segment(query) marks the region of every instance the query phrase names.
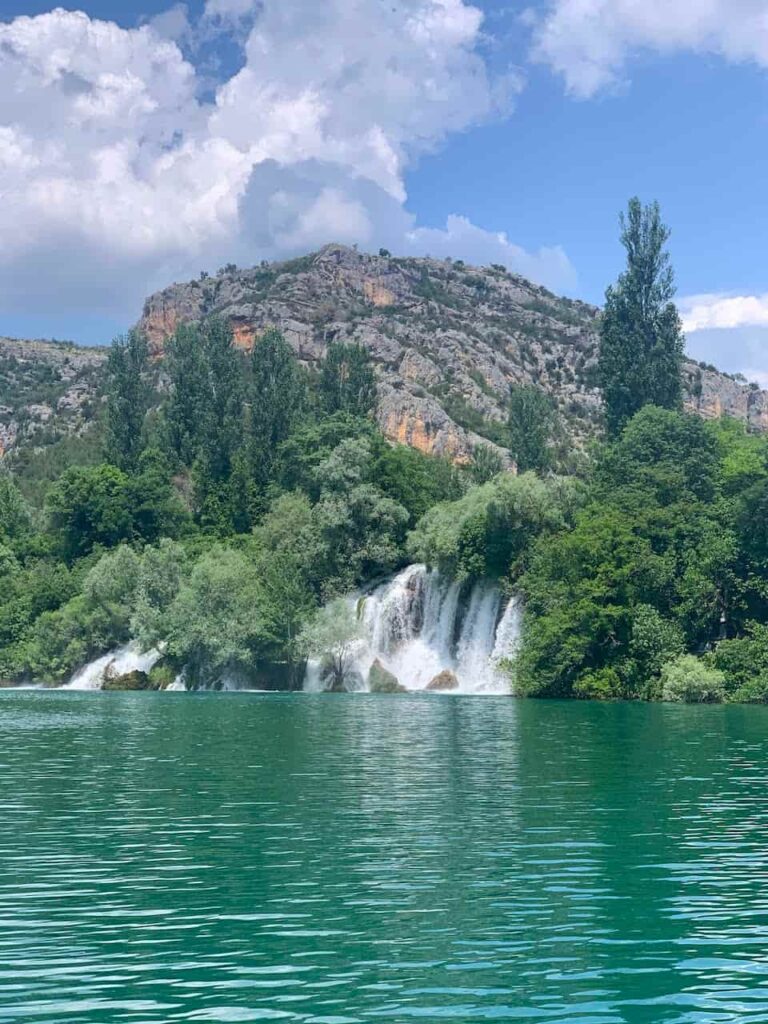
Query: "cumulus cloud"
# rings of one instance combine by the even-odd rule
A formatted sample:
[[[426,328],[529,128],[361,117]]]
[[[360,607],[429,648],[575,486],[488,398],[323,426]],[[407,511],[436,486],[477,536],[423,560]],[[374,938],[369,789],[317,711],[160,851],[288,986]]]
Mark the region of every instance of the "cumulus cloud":
[[[493,262],[504,265],[535,281],[557,281],[563,290],[572,290],[576,284],[576,274],[564,250],[560,247],[543,247],[536,252],[530,252],[511,242],[504,232],[493,232],[479,227],[463,216],[450,215],[444,228],[412,228],[406,237],[412,252],[427,252],[435,257],[460,256],[467,261],[481,264]]]
[[[706,294],[688,297],[681,300],[679,304],[684,330],[688,333],[709,329],[731,329],[745,327],[768,326],[768,293],[762,295],[748,296],[713,294]]]
[[[506,112],[519,84],[514,78],[492,78],[480,53],[482,12],[465,0],[323,0],[209,0],[201,22],[191,27],[182,4],[135,30],[61,9],[0,24],[0,301],[8,309],[28,302],[134,313],[140,297],[150,288],[235,257],[240,262],[287,255],[334,240],[505,263],[556,288],[572,284],[572,269],[561,249],[529,254],[501,235],[479,229],[457,216],[439,230],[420,227],[405,209],[405,171],[423,154],[440,145],[448,135]],[[210,32],[226,32],[242,50],[238,70],[211,89],[209,73],[195,66],[190,39],[195,31],[210,43]]]
[[[729,372],[742,374],[746,379],[756,382],[763,388],[768,387],[768,373],[765,369],[765,355],[768,350],[768,294],[756,295],[703,294],[680,298],[678,305],[687,337],[687,351],[692,358],[716,365]]]
[[[622,83],[627,62],[633,53],[648,49],[667,54],[682,51],[714,54],[734,62],[749,62],[768,67],[768,9],[764,0],[613,0],[553,0],[543,18],[528,17],[535,25],[534,56],[562,75],[570,92],[581,98],[591,97],[599,90]]]

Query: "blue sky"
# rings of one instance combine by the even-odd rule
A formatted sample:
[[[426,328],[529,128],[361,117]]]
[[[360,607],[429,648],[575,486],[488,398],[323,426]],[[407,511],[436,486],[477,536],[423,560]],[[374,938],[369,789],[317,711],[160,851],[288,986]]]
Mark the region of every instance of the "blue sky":
[[[154,0],[129,5],[102,0],[80,4],[87,18],[56,12],[47,2],[0,2],[0,198],[0,238],[0,333],[105,340],[137,318],[144,294],[232,259],[241,264],[307,250],[332,239],[507,265],[553,288],[597,303],[621,267],[616,215],[631,194],[658,199],[673,231],[671,246],[691,353],[768,384],[768,213],[764,184],[768,177],[768,27],[763,0],[546,0],[533,4],[493,0],[331,0],[279,0],[207,0],[176,7]],[[54,42],[62,54],[54,68],[49,61]]]

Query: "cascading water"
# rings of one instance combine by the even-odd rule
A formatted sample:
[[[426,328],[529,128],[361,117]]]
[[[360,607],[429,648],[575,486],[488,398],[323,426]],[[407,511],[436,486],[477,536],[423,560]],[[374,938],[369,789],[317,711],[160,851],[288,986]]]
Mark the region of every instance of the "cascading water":
[[[160,651],[153,649],[144,653],[136,642],[132,642],[89,663],[75,673],[70,680],[62,689],[77,690],[101,690],[107,676],[117,677],[135,671],[149,672],[161,657]]]
[[[362,615],[365,637],[354,654],[350,672],[351,688],[367,688],[368,673],[376,660],[409,690],[425,690],[440,673],[448,671],[455,675],[458,685],[448,691],[456,693],[510,693],[510,680],[500,667],[501,662],[514,654],[520,640],[521,610],[517,597],[505,604],[500,588],[489,581],[480,581],[465,595],[461,585],[422,565],[412,565],[365,596],[356,595],[349,601]],[[316,691],[324,688],[319,665],[310,663],[307,672],[304,689]]]

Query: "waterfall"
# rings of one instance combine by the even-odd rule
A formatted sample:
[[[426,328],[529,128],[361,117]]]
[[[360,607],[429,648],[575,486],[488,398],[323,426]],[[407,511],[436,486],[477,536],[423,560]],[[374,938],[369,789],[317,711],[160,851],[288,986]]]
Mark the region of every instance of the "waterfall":
[[[70,680],[62,689],[75,690],[101,690],[107,674],[116,677],[135,671],[149,672],[161,657],[160,651],[153,649],[144,653],[136,642],[132,642],[89,663],[75,673]]]
[[[412,565],[368,593],[351,597],[350,603],[361,617],[364,625],[364,637],[354,654],[350,677],[351,689],[367,688],[368,672],[376,660],[410,691],[425,690],[433,679],[446,670],[455,674],[458,684],[450,693],[510,693],[510,680],[499,664],[514,654],[519,641],[522,608],[517,597],[505,603],[500,587],[490,581],[480,581],[468,590],[422,565]],[[320,666],[312,661],[307,668],[304,689],[316,692],[324,688]]]

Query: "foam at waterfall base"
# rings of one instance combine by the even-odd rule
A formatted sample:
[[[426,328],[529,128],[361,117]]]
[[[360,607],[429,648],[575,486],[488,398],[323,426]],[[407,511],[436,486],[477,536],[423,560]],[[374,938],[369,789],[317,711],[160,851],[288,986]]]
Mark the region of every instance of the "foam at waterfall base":
[[[501,662],[513,655],[519,642],[520,628],[520,605],[516,597],[505,603],[500,587],[491,581],[481,581],[467,589],[423,565],[412,565],[366,595],[354,595],[349,599],[351,607],[362,608],[365,637],[354,653],[350,674],[357,683],[352,687],[366,689],[370,668],[377,660],[410,691],[424,691],[436,676],[447,670],[457,676],[458,688],[446,692],[470,694],[509,694],[510,678],[501,668]],[[317,692],[324,688],[319,664],[309,663],[305,681],[305,690]]]

